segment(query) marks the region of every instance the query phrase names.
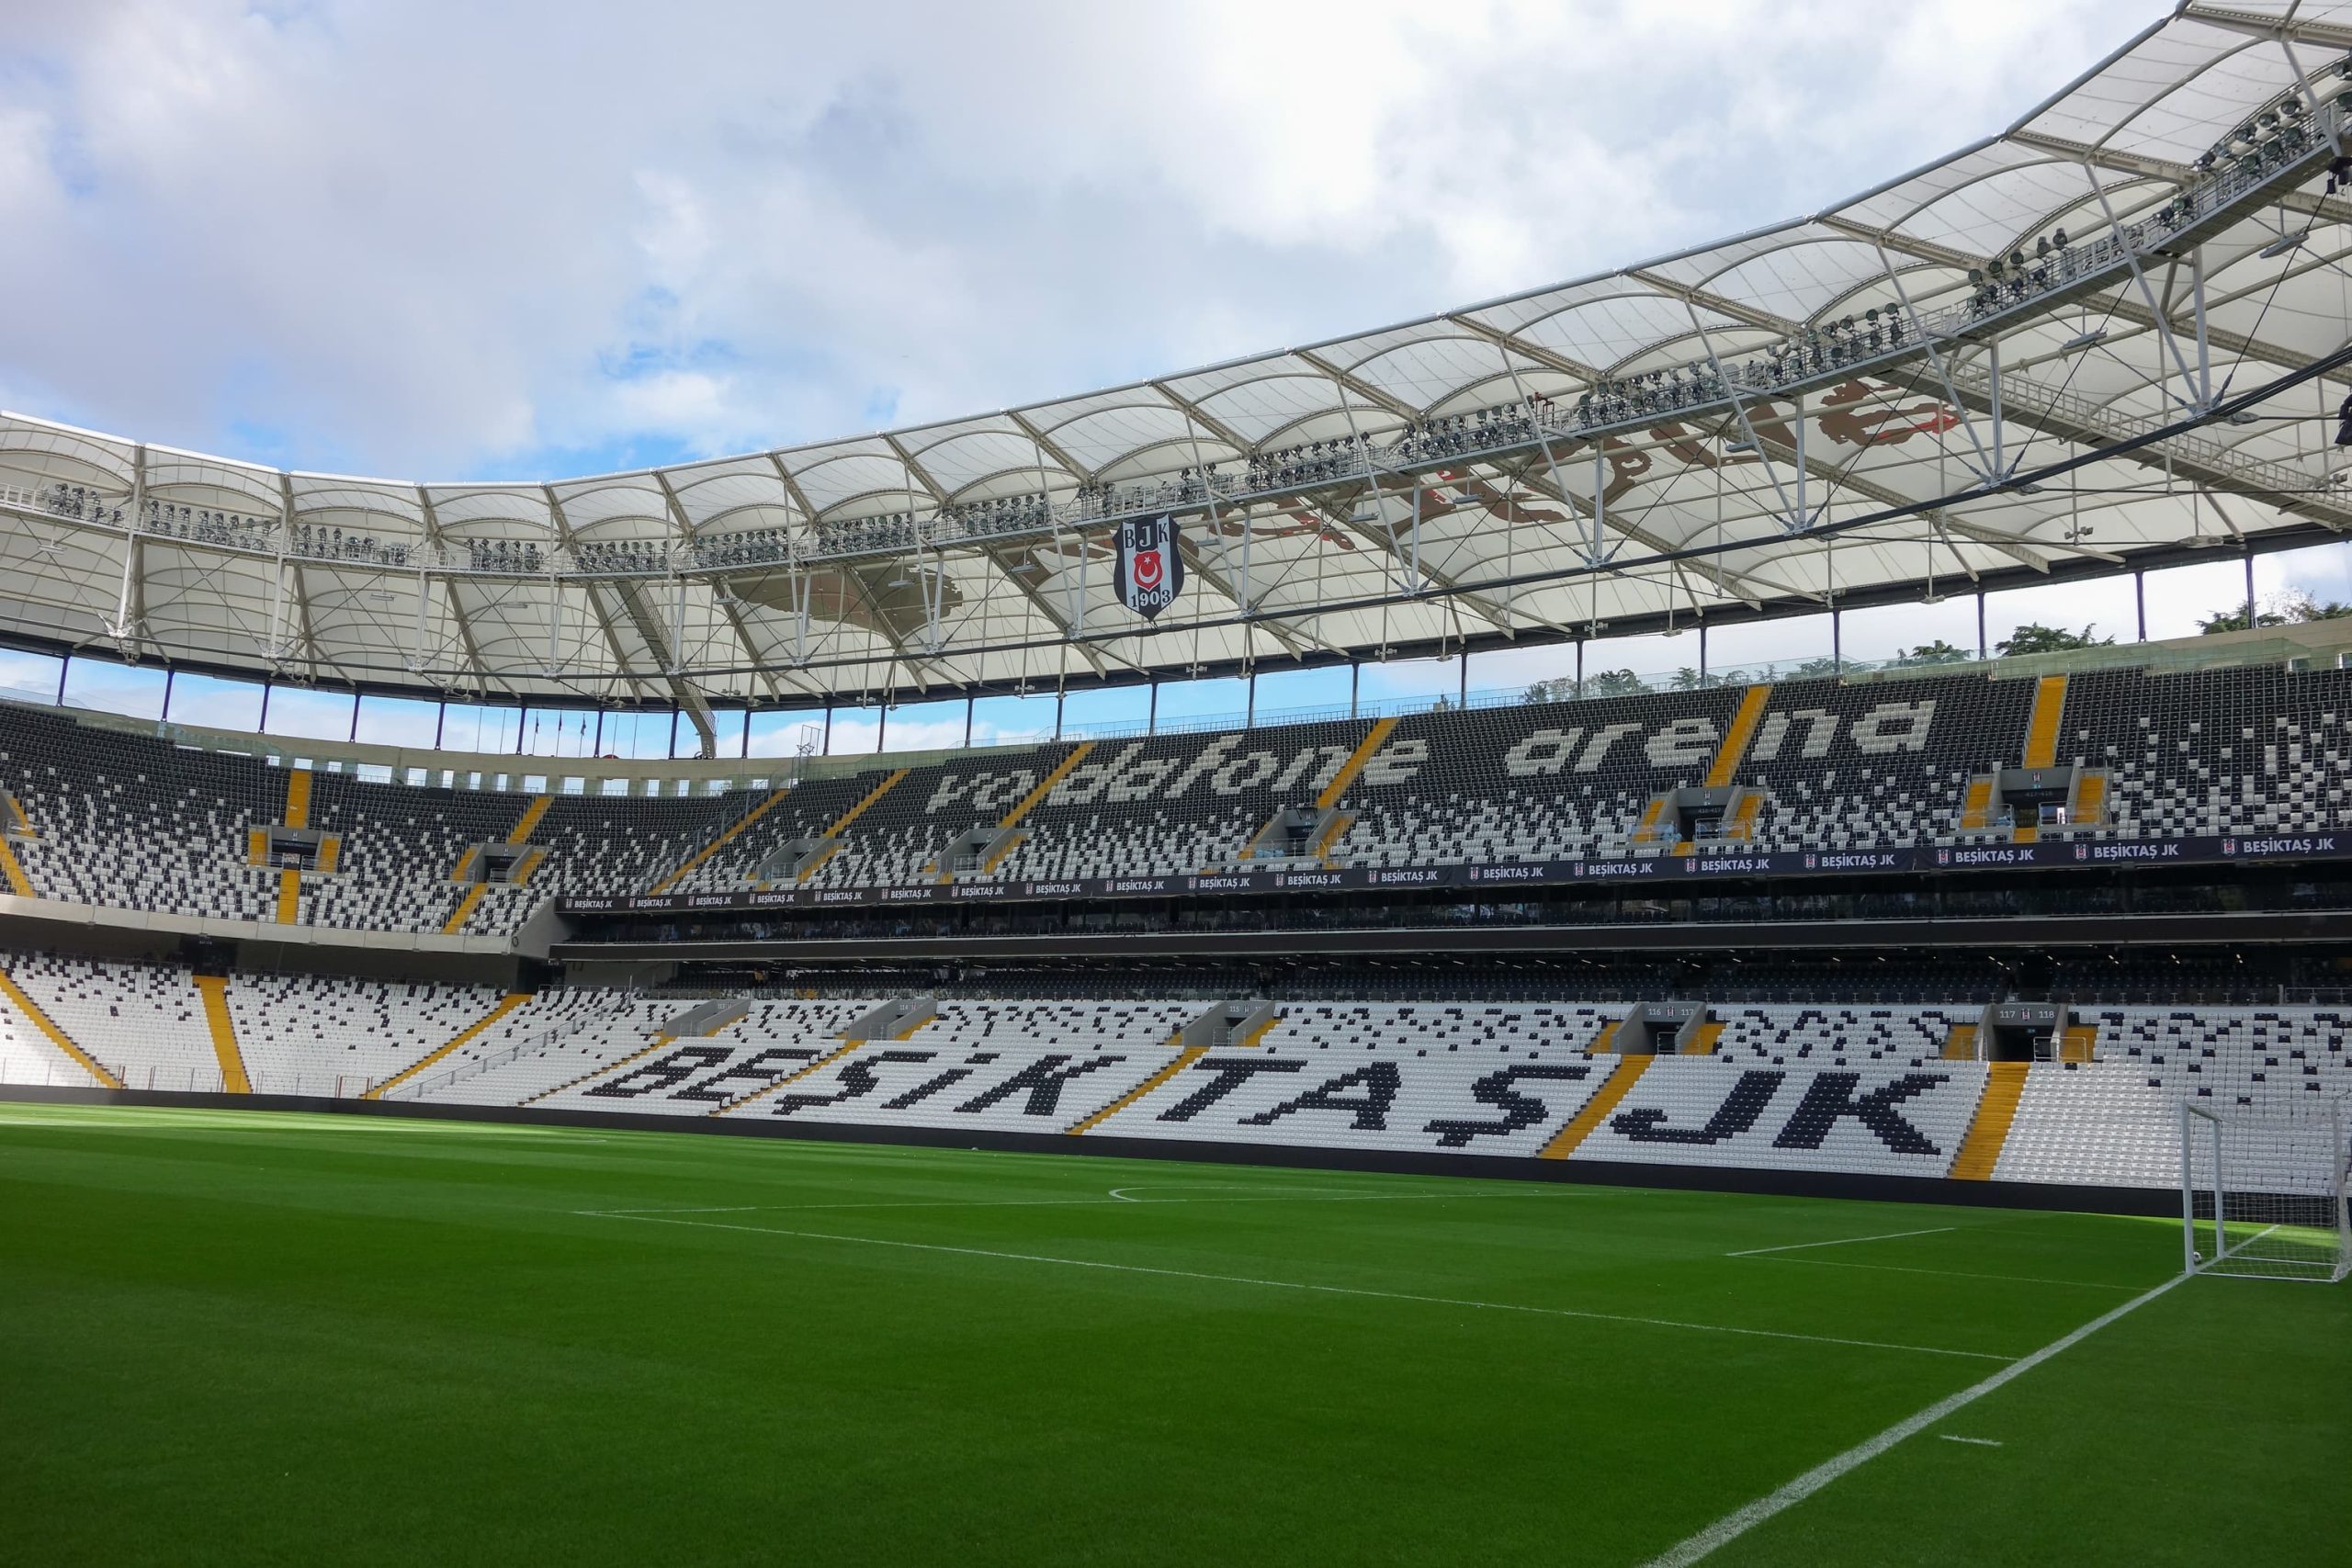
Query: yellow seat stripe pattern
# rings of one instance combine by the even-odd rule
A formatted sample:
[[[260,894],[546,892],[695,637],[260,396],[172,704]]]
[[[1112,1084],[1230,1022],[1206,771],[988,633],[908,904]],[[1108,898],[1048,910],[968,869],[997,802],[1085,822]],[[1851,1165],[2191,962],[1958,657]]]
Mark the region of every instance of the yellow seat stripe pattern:
[[[1761,719],[1770,693],[1768,685],[1759,684],[1748,686],[1704,782],[1707,788],[1719,788],[1730,784]]]
[[[1986,1085],[1974,1119],[1950,1171],[1951,1179],[1958,1180],[1990,1180],[2015,1118],[2030,1066],[2022,1062],[1997,1062],[1990,1065]]]
[[[650,891],[656,895],[665,894],[718,852],[758,821],[790,793],[790,786],[773,792],[676,869],[657,882]]]
[[[2030,769],[2053,767],[2069,677],[2061,674],[2041,677],[2038,683],[2024,753],[2024,766]]]
[[[379,1100],[386,1091],[398,1086],[429,1068],[466,1044],[496,1023],[517,1007],[530,999],[530,992],[508,993],[483,1017],[422,1058],[366,1091],[362,1099]]]
[[[1094,748],[1095,741],[1082,741],[1040,781],[996,826],[1001,830],[1013,828],[1075,769]]]
[[[467,922],[484,896],[484,885],[477,884],[467,889],[461,897],[455,909],[442,928],[442,934],[449,935],[462,934]]]
[[[198,975],[192,977],[199,992],[226,1093],[249,1094],[252,1090],[226,1000],[227,980],[225,976]]]
[[[542,794],[534,797],[507,837],[507,843],[519,845],[526,841],[551,806],[554,796],[549,794]]]
[[[1315,804],[1318,809],[1327,809],[1339,804],[1348,788],[1396,728],[1398,721],[1393,717],[1385,717],[1375,722],[1328,785],[1318,794]]]
[[[95,1077],[103,1087],[119,1089],[125,1087],[120,1078],[100,1065],[62,1032],[5,971],[0,971],[0,992],[4,992],[48,1040]]]
[[[1102,1109],[1087,1116],[1066,1130],[1069,1135],[1081,1135],[1144,1098],[1169,1081],[1206,1054],[1205,1047],[1188,1047],[1181,1049],[1176,1057],[1136,1087]]]
[[[1645,1055],[1623,1057],[1618,1066],[1580,1110],[1539,1152],[1539,1157],[1546,1159],[1565,1159],[1593,1133],[1638,1082],[1654,1058]]]

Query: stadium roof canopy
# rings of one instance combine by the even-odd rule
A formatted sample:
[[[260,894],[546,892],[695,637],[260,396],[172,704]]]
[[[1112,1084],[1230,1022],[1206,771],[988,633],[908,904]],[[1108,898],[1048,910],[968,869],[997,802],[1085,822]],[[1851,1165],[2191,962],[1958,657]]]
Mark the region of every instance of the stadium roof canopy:
[[[1455,649],[1790,613],[2308,542],[2352,525],[2352,498],[2328,470],[2333,411],[2346,390],[2348,201],[2324,190],[2344,124],[2352,2],[2185,4],[2003,131],[1817,214],[1617,271],[1326,342],[968,419],[667,468],[536,483],[424,483],[288,472],[0,414],[0,635],[18,641],[362,689],[686,706],[962,694]],[[1148,622],[1114,592],[1117,528],[1173,515],[1189,581],[1176,602]]]

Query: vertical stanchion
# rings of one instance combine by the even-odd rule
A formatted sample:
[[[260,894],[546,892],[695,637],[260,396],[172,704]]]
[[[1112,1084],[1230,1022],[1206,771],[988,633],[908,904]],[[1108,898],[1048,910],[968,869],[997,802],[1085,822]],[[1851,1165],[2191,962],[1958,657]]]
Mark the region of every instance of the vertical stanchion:
[[[2180,1182],[2183,1224],[2184,1273],[2194,1274],[2198,1267],[2194,1242],[2193,1120],[2189,1107],[2184,1100],[2179,1109],[2180,1153]]]
[[[2352,1157],[2348,1157],[2343,1104],[2339,1101],[2331,1111],[2334,1154],[2333,1174],[2338,1233],[2338,1250],[2334,1273],[2340,1280],[2347,1270],[2347,1260],[2352,1258],[2352,1208],[2347,1208],[2346,1174],[2352,1172]]]
[[[2221,1122],[2217,1117],[2211,1122],[2211,1139],[2213,1166],[2212,1185],[2215,1219],[2215,1262],[2219,1262],[2226,1254],[2223,1177],[2222,1168],[2222,1145]]]

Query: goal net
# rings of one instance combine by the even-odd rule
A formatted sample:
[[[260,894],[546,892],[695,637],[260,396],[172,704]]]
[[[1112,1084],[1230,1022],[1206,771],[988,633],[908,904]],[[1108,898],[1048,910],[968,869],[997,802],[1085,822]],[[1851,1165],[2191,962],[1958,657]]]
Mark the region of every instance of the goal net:
[[[2181,1171],[2185,1261],[2190,1272],[2331,1281],[2343,1280],[2352,1263],[2352,1215],[2346,1215],[2347,1155],[2345,1102],[2338,1100],[2313,1106],[2216,1108],[2187,1101],[2181,1109]]]

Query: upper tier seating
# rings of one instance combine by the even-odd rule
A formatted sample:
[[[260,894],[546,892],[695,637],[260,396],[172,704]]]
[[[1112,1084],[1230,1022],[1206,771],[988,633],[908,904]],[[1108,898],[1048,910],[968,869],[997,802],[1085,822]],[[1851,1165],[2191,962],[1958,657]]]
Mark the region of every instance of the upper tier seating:
[[[275,876],[243,864],[247,828],[279,820],[284,807],[284,775],[247,759],[176,748],[164,743],[81,726],[60,715],[0,705],[0,785],[14,793],[39,837],[17,845],[18,859],[40,896],[85,903],[243,919],[271,919],[277,887]]]
[[[546,857],[524,886],[491,886],[470,914],[464,929],[470,932],[500,932],[514,930],[539,901],[551,896],[588,896],[616,891],[641,892],[684,862],[714,834],[729,812],[727,798],[706,795],[653,797],[559,795],[552,800],[528,841],[546,850]]]
[[[1758,824],[1754,841],[1771,850],[1827,850],[1951,841],[1968,778],[1978,772],[2020,765],[2035,691],[2033,680],[1990,681],[1964,677],[1848,684],[1818,680],[1773,687],[1762,726],[1736,773],[1737,782],[1761,785],[1771,796]],[[1777,747],[1772,746],[1775,716],[1788,720]]]
[[[795,841],[820,840],[836,822],[888,780],[889,773],[877,769],[840,777],[811,780],[794,786],[729,838],[737,822],[771,797],[764,794],[739,794],[727,797],[723,821],[713,824],[707,839],[717,846],[681,877],[673,889],[680,892],[738,891],[752,884],[773,856]],[[788,884],[791,878],[772,878]]]
[[[1551,859],[1626,851],[1654,793],[1702,783],[1741,698],[1737,690],[1720,690],[1417,716],[1400,722],[1379,760],[1346,797],[1361,818],[1340,841],[1334,859],[1375,866]]]
[[[1027,836],[995,870],[1002,880],[1103,878],[1216,869],[1235,864],[1281,808],[1310,806],[1348,760],[1371,726],[1366,721],[1295,726],[1255,732],[1163,737],[1102,742],[1023,820]]]
[[[529,796],[508,793],[428,788],[394,788],[360,783],[345,775],[318,773],[312,784],[311,825],[343,838],[337,874],[307,882],[301,901],[304,922],[324,926],[399,931],[438,931],[454,911],[464,889],[451,878],[468,847],[505,839],[515,826]]]
[[[1800,682],[1769,688],[1745,745],[1730,755],[1746,692],[1737,687],[1408,716],[1381,736],[1369,719],[1098,743],[1080,759],[1069,742],[969,754],[897,776],[879,764],[783,793],[555,796],[526,836],[535,857],[526,886],[492,885],[464,905],[467,932],[510,932],[547,897],[741,889],[785,844],[822,838],[864,807],[803,878],[816,887],[910,883],[940,876],[1049,880],[1192,873],[1273,853],[1257,836],[1283,807],[1312,807],[1354,759],[1320,855],[1332,863],[1380,866],[1661,853],[1673,850],[1682,825],[1662,817],[1643,829],[1654,799],[1717,773],[1754,805],[1722,848],[1830,851],[1954,842],[1970,778],[2022,763],[2037,683],[1965,675],[1868,682]],[[2118,670],[2071,676],[2055,736],[2057,766],[2106,771],[2104,818],[2045,831],[2113,839],[2330,829],[2346,826],[2352,671],[2294,673],[2266,668],[2154,675]],[[198,751],[30,708],[0,705],[0,786],[16,794],[34,837],[16,840],[18,862],[40,897],[256,921],[277,917],[277,877],[246,863],[246,830],[282,819],[288,776],[255,758]],[[467,893],[452,876],[467,848],[521,831],[531,795],[371,783],[322,772],[313,776],[311,826],[343,840],[333,874],[304,877],[295,913],[304,924],[438,931]],[[947,864],[956,842],[1018,815],[1017,834],[987,866]]]
[[[2109,770],[2109,837],[2158,838],[2244,831],[2287,833],[2346,826],[2346,773],[2352,748],[2345,723],[2352,718],[2352,671],[2291,673],[2274,667],[2154,675],[2128,671],[2086,673],[2071,682],[2059,760]]]

